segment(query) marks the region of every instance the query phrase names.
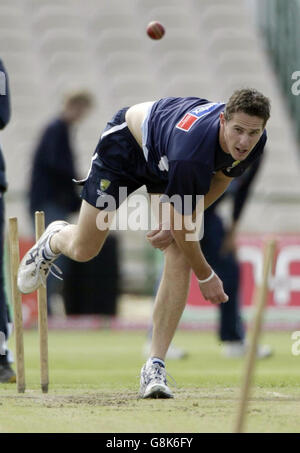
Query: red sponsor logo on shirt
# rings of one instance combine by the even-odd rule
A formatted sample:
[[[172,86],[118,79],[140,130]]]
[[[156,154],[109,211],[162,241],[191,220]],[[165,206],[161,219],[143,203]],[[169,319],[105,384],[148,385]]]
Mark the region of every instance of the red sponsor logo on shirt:
[[[199,119],[199,118],[194,115],[188,113],[184,115],[184,116],[179,122],[176,126],[176,128],[178,128],[184,131],[189,131],[194,123]]]

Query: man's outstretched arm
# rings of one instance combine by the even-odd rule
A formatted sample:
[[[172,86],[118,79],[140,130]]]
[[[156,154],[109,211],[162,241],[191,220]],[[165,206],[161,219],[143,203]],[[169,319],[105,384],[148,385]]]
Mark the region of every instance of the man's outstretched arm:
[[[171,233],[178,247],[182,252],[186,258],[197,278],[198,279],[200,288],[204,298],[214,303],[220,303],[228,301],[228,296],[224,293],[222,281],[219,278],[214,272],[206,260],[202,252],[198,238],[196,233],[193,240],[191,240],[191,229],[192,221],[191,216],[184,216],[176,211],[172,205],[170,207]],[[180,224],[181,228],[177,228]],[[199,281],[204,281],[203,284]]]
[[[198,220],[202,218],[203,211],[196,219],[196,209],[192,216],[184,216],[176,211],[171,203],[169,204],[170,214],[170,230],[166,229],[160,228],[147,234],[147,239],[153,247],[163,250],[174,240],[179,248],[185,256],[196,276],[200,281],[205,280],[212,275],[208,282],[199,283],[200,289],[205,299],[209,300],[213,303],[219,303],[227,301],[228,297],[224,292],[222,283],[218,276],[215,274],[203,255],[200,245],[197,229],[199,229]],[[206,208],[222,195],[232,180],[219,171],[212,179],[208,193],[204,196],[204,208]],[[194,239],[190,240],[193,232],[191,229],[192,223],[193,218],[195,230]]]
[[[225,191],[229,185],[233,178],[230,178],[224,175],[222,171],[218,171],[213,177],[211,181],[210,188],[207,194],[205,195],[204,200],[204,209],[206,209],[218,199]]]

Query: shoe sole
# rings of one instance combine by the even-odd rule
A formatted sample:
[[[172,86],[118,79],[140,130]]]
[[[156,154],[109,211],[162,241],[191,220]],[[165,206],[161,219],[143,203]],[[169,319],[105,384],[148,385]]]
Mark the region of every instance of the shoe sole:
[[[173,398],[174,396],[166,391],[161,385],[156,384],[143,395],[142,396],[143,399],[151,398],[154,399],[164,399]]]

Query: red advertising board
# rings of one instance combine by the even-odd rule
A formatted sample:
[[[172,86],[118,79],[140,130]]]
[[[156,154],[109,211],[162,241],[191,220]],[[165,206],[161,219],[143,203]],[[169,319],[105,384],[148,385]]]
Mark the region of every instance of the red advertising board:
[[[273,269],[269,279],[269,284],[270,290],[268,300],[268,305],[275,308],[292,307],[298,307],[300,313],[300,235],[282,235],[276,235],[277,247],[275,261]],[[259,282],[262,274],[263,260],[263,248],[266,237],[262,235],[240,235],[237,242],[237,255],[240,262],[241,270],[241,284],[240,293],[242,306],[250,306],[252,302],[255,285]],[[192,277],[190,293],[188,300],[189,305],[198,306],[206,306],[209,304],[203,298],[199,289],[197,281],[194,275]]]

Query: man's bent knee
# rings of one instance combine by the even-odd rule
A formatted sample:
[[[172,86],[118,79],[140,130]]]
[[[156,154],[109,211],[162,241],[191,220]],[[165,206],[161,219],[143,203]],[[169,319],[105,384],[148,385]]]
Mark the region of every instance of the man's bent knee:
[[[89,248],[88,247],[79,245],[75,245],[72,249],[72,259],[78,262],[85,262],[89,261],[99,254],[99,249],[91,248],[93,247]]]
[[[171,268],[174,269],[178,269],[179,273],[181,271],[186,271],[188,272],[191,268],[191,267],[182,251],[179,248],[176,243],[173,242],[164,252],[165,258],[165,267]]]

